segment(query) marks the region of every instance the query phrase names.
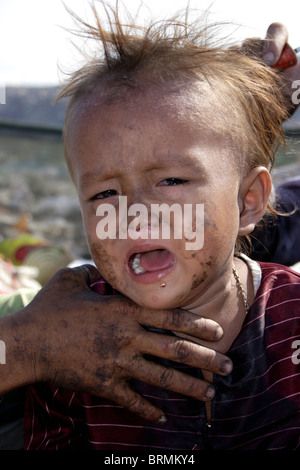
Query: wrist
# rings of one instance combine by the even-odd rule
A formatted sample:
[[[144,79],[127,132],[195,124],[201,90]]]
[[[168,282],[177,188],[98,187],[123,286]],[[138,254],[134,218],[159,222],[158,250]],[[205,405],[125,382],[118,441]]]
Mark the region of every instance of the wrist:
[[[2,349],[2,360],[0,364],[0,396],[12,390],[37,381],[34,354],[30,349],[30,344],[34,344],[28,337],[28,326],[24,320],[24,313],[21,311],[16,314],[11,315],[1,319],[0,328],[0,337]]]

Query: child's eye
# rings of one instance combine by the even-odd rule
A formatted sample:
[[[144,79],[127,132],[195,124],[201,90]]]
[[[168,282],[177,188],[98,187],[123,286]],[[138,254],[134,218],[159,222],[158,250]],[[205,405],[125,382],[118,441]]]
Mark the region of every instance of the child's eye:
[[[102,192],[101,192],[92,197],[92,200],[96,200],[108,198],[114,196],[118,194],[116,190],[107,190]]]
[[[185,180],[180,178],[176,178],[172,177],[174,178],[167,178],[163,180],[159,183],[159,185],[166,186],[174,186],[184,184],[188,182],[188,180]]]

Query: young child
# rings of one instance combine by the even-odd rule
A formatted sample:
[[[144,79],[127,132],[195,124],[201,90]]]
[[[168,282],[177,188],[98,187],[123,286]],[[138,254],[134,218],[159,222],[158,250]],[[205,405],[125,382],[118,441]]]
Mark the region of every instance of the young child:
[[[41,384],[28,388],[25,418],[25,449],[119,449],[123,450],[260,449],[295,449],[299,444],[300,427],[299,412],[299,343],[300,275],[280,265],[253,262],[241,253],[243,241],[271,207],[269,199],[272,185],[270,174],[276,150],[282,139],[281,122],[286,118],[277,74],[257,59],[247,57],[237,50],[210,45],[205,39],[208,31],[201,30],[199,24],[189,26],[178,21],[157,24],[147,29],[121,26],[117,13],[110,20],[111,32],[105,31],[98,16],[96,28],[86,25],[88,33],[104,46],[104,59],[96,58],[73,75],[60,96],[70,97],[64,131],[66,158],[79,197],[85,230],[91,254],[104,279],[92,286],[100,294],[111,293],[111,286],[140,305],[162,309],[181,307],[201,316],[216,320],[224,329],[224,336],[218,343],[200,342],[232,358],[234,368],[228,376],[218,376],[197,368],[171,363],[173,367],[213,383],[212,393],[206,403],[143,383],[143,369],[139,380],[132,384],[141,394],[166,412],[167,422],[154,423],[140,418],[112,402],[92,396]],[[194,207],[191,228],[196,237],[202,230],[203,246],[188,249],[186,232],[180,237],[174,236],[182,226],[175,215],[170,217],[171,236],[158,238],[150,217],[153,208],[163,203],[184,213],[186,207]],[[204,217],[196,218],[196,204],[203,205]],[[146,209],[148,216],[140,217],[133,204]],[[126,218],[121,211],[121,195],[127,204]],[[159,371],[161,361],[151,357]],[[108,212],[116,216],[115,225],[113,218],[104,218]],[[99,344],[90,346],[105,349],[99,337]]]

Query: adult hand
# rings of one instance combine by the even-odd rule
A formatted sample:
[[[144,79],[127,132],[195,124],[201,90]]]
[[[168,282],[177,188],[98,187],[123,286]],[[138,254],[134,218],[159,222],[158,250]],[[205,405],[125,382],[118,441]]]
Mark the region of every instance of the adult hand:
[[[272,65],[276,64],[280,57],[283,49],[288,40],[288,32],[286,27],[280,23],[272,23],[268,28],[266,37],[263,48],[263,59],[268,65]],[[285,69],[280,72],[284,82],[284,94],[290,114],[294,112],[297,106],[297,103],[293,102],[292,97],[295,91],[295,87],[292,86],[294,81],[299,80],[298,89],[300,82],[300,61],[298,63]]]
[[[19,385],[43,381],[75,390],[86,391],[98,396],[108,398],[120,404],[148,420],[159,421],[164,419],[163,413],[135,391],[129,383],[132,378],[205,401],[212,400],[214,393],[212,385],[171,368],[165,367],[146,359],[144,355],[153,355],[205,369],[218,374],[225,375],[231,371],[231,361],[224,355],[178,337],[149,331],[145,326],[185,333],[207,340],[216,341],[222,336],[222,329],[213,321],[196,316],[190,312],[179,310],[165,311],[147,310],[136,305],[131,301],[121,296],[102,296],[92,291],[89,287],[90,282],[99,279],[99,272],[92,266],[85,266],[72,269],[64,269],[55,274],[28,306],[18,313],[6,318],[6,331],[12,331],[5,336],[7,347],[7,372],[15,366],[19,375]],[[13,388],[14,380],[10,372],[8,376],[8,388]],[[2,392],[5,391],[5,376],[2,380]]]
[[[262,58],[267,65],[272,66],[277,63],[282,53],[284,47],[288,40],[288,31],[285,25],[275,22],[270,25],[267,31],[265,39],[251,38],[245,40],[242,46],[242,51],[247,54],[256,56]],[[300,61],[295,65],[279,71],[283,81],[283,93],[288,111],[291,115],[295,110],[298,104],[293,102],[292,97],[295,91],[292,85],[296,80],[300,80]]]

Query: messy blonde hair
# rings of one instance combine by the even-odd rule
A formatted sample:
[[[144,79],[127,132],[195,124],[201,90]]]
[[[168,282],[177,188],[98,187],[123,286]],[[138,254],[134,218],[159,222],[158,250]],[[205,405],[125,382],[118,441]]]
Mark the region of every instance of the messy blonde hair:
[[[284,141],[282,122],[288,117],[281,90],[282,86],[278,73],[267,66],[259,58],[246,55],[241,48],[228,47],[228,44],[220,45],[215,39],[220,25],[208,25],[203,17],[189,24],[188,18],[189,8],[182,14],[165,21],[153,21],[147,26],[140,26],[127,14],[127,22],[121,23],[118,2],[115,9],[101,0],[99,3],[104,13],[103,20],[94,2],[91,6],[96,24],[91,25],[72,13],[81,28],[79,34],[84,37],[93,39],[98,48],[97,53],[75,72],[71,74],[68,81],[59,94],[58,99],[69,97],[64,128],[65,156],[71,170],[67,139],[69,117],[75,103],[82,98],[91,96],[102,86],[111,92],[123,87],[138,90],[146,86],[163,86],[167,83],[174,82],[184,83],[198,91],[202,84],[209,85],[211,93],[207,98],[209,104],[205,108],[207,124],[213,126],[213,131],[226,137],[238,153],[242,163],[242,170],[244,174],[261,165],[270,171],[273,167],[276,151]],[[275,211],[269,201],[268,211]],[[237,249],[241,248],[239,239]]]

